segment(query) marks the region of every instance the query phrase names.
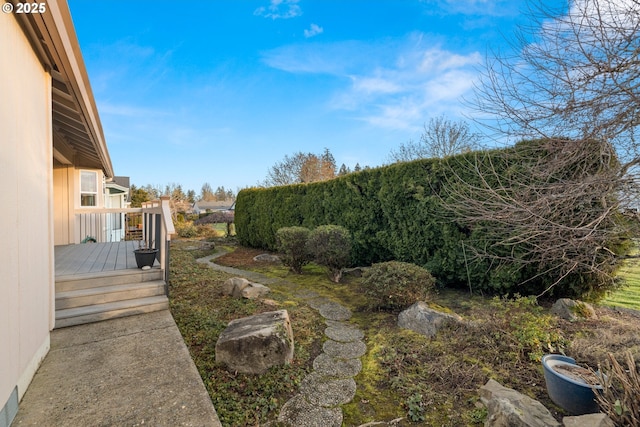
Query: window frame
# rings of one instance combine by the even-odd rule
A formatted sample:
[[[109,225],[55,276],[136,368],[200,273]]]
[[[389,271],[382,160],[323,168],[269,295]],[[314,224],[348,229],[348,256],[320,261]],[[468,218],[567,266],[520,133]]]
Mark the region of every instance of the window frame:
[[[80,170],[79,180],[79,184],[80,193],[79,191],[80,203],[80,208],[97,208],[99,203],[99,179],[97,171],[89,170]],[[92,174],[94,179],[95,187],[95,191],[85,190],[83,187],[83,176],[87,176],[88,174]],[[84,195],[93,196],[93,204],[84,204]]]

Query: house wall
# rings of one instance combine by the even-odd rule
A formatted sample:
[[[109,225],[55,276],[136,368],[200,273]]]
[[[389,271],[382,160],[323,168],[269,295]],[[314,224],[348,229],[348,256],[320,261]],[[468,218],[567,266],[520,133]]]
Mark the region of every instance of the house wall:
[[[0,129],[0,224],[0,348],[0,425],[11,421],[17,410],[17,405],[49,348],[49,334],[54,324],[54,281],[52,175],[51,77],[44,69],[13,15],[2,13],[0,18]]]
[[[73,190],[73,176],[75,169],[69,166],[61,166],[53,169],[54,197],[54,245],[65,245],[74,242],[74,228],[72,220],[73,218],[72,214],[74,209]]]
[[[81,170],[91,170],[98,173],[99,190],[95,209],[97,209],[105,207],[105,200],[103,192],[104,173],[100,170],[76,168],[72,166],[61,166],[53,169],[54,201],[53,205],[54,213],[54,241],[56,245],[78,244],[85,237],[80,231],[76,218],[75,209],[91,210],[95,208],[89,207],[81,207],[80,196],[80,174]]]

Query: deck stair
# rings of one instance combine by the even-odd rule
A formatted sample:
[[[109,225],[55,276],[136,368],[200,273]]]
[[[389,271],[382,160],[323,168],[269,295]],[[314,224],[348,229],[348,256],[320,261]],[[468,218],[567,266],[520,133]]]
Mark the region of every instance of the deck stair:
[[[115,271],[56,276],[56,295],[55,299],[56,315],[55,328],[59,328],[145,313],[166,309],[169,305],[163,278],[164,271],[157,266],[147,271],[143,271],[139,269],[127,269]]]

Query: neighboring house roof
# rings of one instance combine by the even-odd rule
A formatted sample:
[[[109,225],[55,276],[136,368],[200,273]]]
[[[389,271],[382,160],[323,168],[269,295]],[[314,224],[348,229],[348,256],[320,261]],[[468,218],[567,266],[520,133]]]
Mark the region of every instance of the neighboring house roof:
[[[38,57],[45,68],[50,71],[52,78],[52,119],[54,139],[53,150],[55,162],[81,167],[101,169],[107,178],[114,177],[113,168],[106,144],[102,127],[68,6],[65,0],[46,0],[46,13],[36,14],[14,14],[33,46]]]
[[[227,200],[223,201],[199,201],[195,202],[193,206],[194,210],[199,210],[203,211],[210,210],[228,210],[233,206],[234,202],[233,200]]]
[[[118,176],[114,176],[112,180],[106,183],[106,188],[109,190],[110,194],[121,193],[126,193],[126,201],[130,203],[130,177]]]

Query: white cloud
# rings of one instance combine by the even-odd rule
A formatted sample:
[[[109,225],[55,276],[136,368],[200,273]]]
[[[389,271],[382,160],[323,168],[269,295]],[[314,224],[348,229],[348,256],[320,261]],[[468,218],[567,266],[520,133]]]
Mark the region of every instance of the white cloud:
[[[263,6],[258,8],[254,11],[254,15],[274,19],[288,19],[297,17],[302,15],[302,10],[298,4],[299,0],[271,0],[271,1],[268,7]]]
[[[382,94],[386,94],[395,93],[403,89],[395,82],[393,80],[381,77],[370,77],[366,76],[362,77],[356,76],[352,76],[353,88],[356,91],[369,94],[373,94],[377,93]]]
[[[320,34],[324,32],[323,28],[317,25],[312,23],[310,27],[310,29],[305,29],[304,32],[304,37],[306,38],[310,38]]]
[[[440,114],[459,115],[461,97],[471,91],[477,76],[476,67],[482,63],[482,55],[477,52],[462,53],[450,51],[434,44],[433,40],[421,33],[414,33],[400,40],[388,40],[368,43],[362,42],[344,42],[328,44],[315,43],[286,46],[263,54],[263,61],[269,66],[293,73],[307,73],[335,75],[340,89],[330,94],[326,101],[331,109],[346,111],[352,117],[378,127],[413,131],[420,128],[429,117]]]
[[[456,14],[470,16],[513,16],[519,14],[519,8],[523,3],[511,0],[421,0],[426,6],[425,13],[444,15]]]

